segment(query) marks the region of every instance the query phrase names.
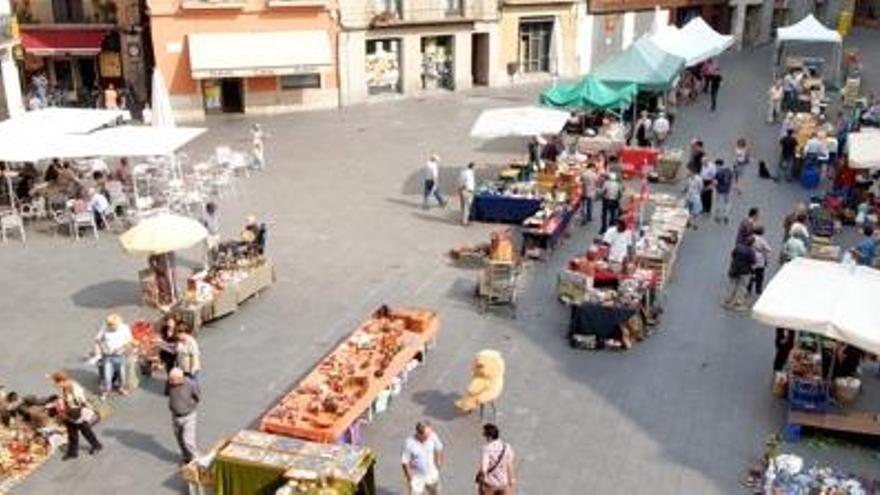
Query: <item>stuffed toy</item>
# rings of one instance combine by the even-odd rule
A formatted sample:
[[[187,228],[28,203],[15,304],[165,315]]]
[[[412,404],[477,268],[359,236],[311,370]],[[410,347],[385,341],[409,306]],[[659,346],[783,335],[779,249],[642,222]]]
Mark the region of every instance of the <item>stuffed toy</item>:
[[[476,354],[472,371],[473,375],[465,393],[455,403],[456,407],[464,412],[470,412],[485,404],[493,401],[499,398],[502,392],[505,367],[504,360],[499,351],[491,350],[482,350]]]

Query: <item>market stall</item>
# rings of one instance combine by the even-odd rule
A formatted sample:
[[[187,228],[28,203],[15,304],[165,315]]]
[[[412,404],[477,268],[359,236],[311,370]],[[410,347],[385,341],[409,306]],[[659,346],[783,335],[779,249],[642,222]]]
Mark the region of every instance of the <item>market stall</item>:
[[[842,61],[842,37],[837,31],[827,28],[811,14],[795,24],[777,29],[776,46],[774,53],[774,65],[779,76],[786,69],[793,68],[788,61],[794,58],[799,59],[801,64],[805,63],[816,69],[824,66],[823,76],[825,80],[835,86],[840,82]],[[805,55],[812,55],[814,59],[818,53],[821,61],[805,60]]]
[[[547,108],[535,107],[515,107],[484,110],[477,118],[470,132],[471,137],[483,139],[493,139],[507,137],[529,137],[547,134],[557,134],[562,131],[569,117],[567,112]]]
[[[668,53],[651,41],[647,36],[643,36],[622,52],[602,64],[593,71],[593,75],[602,82],[613,87],[624,87],[635,83],[640,91],[657,91],[664,92],[670,88],[685,64],[685,59]]]
[[[638,90],[635,84],[625,85],[617,90],[603,83],[593,75],[589,75],[576,84],[568,85],[556,85],[543,92],[540,96],[540,103],[550,107],[572,109],[591,109],[595,110],[616,109],[624,109],[632,103]]]
[[[559,275],[557,289],[560,300],[572,306],[569,337],[572,347],[589,349],[631,347],[633,341],[640,340],[647,336],[646,326],[656,323],[662,292],[668,280],[687,224],[688,214],[679,201],[669,195],[651,195],[647,205],[631,205],[643,212],[644,224],[632,226],[639,234],[628,261],[616,272],[607,260],[608,248],[600,242],[591,246],[586,254],[575,257]]]
[[[876,295],[880,289],[880,271],[862,266],[816,260],[802,257],[785,264],[767,286],[752,309],[753,318],[774,328],[792,333],[782,348],[777,337],[777,351],[787,349],[784,371],[778,372],[774,380],[774,392],[787,398],[789,408],[786,435],[794,441],[798,438],[802,426],[880,436],[880,418],[876,415],[851,410],[847,405],[858,395],[861,381],[848,370],[857,367],[862,352],[880,354],[880,315],[874,310]]]
[[[374,469],[375,457],[369,449],[350,445],[334,445],[323,443],[316,443],[244,429],[219,446],[213,456],[203,460],[198,459],[184,469],[184,478],[194,485],[211,486],[215,495],[250,495],[267,494],[290,495],[317,495],[327,493],[342,495],[371,495],[375,493]]]
[[[880,130],[876,129],[863,128],[860,132],[850,133],[847,138],[848,156],[848,167],[859,170],[866,170],[880,169]]]
[[[261,431],[324,443],[330,443],[357,440],[359,425],[358,419],[385,410],[392,395],[399,392],[409,373],[425,359],[429,345],[433,342],[439,329],[439,319],[436,312],[416,309],[390,309],[383,306],[324,358],[318,365],[263,416],[260,427]]]
[[[732,46],[735,41],[733,35],[723,35],[717,32],[700,17],[695,17],[681,28],[668,24],[660,25],[651,36],[651,41],[668,53],[685,59],[686,67],[696,66],[709,59],[718,56]]]

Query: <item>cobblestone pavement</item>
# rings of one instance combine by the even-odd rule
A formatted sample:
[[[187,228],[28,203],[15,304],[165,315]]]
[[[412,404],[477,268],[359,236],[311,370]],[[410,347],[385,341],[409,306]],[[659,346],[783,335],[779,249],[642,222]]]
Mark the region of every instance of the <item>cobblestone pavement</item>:
[[[738,493],[743,467],[760,451],[763,439],[783,423],[783,408],[769,393],[772,332],[743,315],[722,312],[718,303],[735,227],[707,224],[684,242],[658,334],[628,353],[574,351],[564,343],[567,312],[555,299],[555,277],[560,266],[596,233],[579,227],[549,261],[528,268],[517,318],[477,314],[471,296],[476,273],[449,266],[444,253],[455,244],[485,240],[492,225],[457,226],[455,209],[423,211],[419,207],[420,168],[430,150],[443,157],[443,190],[452,191],[457,168],[472,158],[481,163],[500,163],[523,152],[522,142],[506,140],[483,143],[469,138],[468,129],[482,108],[530,104],[540,88],[532,87],[438,96],[260,120],[272,135],[268,144],[269,170],[243,181],[239,195],[221,203],[225,232],[233,235],[247,214],[255,213],[270,222],[269,252],[277,267],[278,283],[233,315],[206,328],[200,337],[205,363],[199,437],[202,447],[253,423],[267,407],[379,304],[422,305],[439,309],[443,324],[437,347],[389,411],[367,428],[366,443],[377,450],[380,493],[403,493],[398,449],[417,418],[431,418],[449,448],[444,480],[446,494],[470,493],[479,444],[479,419],[456,415],[451,401],[467,382],[472,354],[483,348],[501,349],[508,361],[508,377],[497,423],[520,456],[521,493]],[[61,236],[32,234],[24,247],[12,241],[0,250],[4,347],[0,367],[2,381],[21,390],[49,391],[45,374],[62,367],[92,386],[95,372],[81,364],[100,319],[111,310],[130,318],[146,314],[137,307],[136,273],[145,260],[125,256],[110,235],[76,244]],[[53,459],[18,488],[21,494],[172,493],[183,488],[175,474],[176,450],[160,382],[153,382],[129,399],[116,401],[117,412],[97,429],[107,448],[97,457],[62,463]],[[748,137],[757,158],[775,158],[776,129],[763,124],[765,89],[769,81],[769,48],[726,55],[718,112],[709,114],[706,101],[680,111],[673,139],[680,144],[699,134],[711,154],[731,158],[735,138]],[[759,181],[754,167],[733,212],[738,219],[751,204],[761,206],[772,241],[778,241],[779,219],[804,193],[794,186]],[[245,147],[248,118],[212,119],[210,132],[189,151],[195,158],[220,142]],[[878,46],[877,34],[855,36],[863,54]],[[866,81],[880,81],[871,66]],[[182,258],[199,259],[195,251]]]

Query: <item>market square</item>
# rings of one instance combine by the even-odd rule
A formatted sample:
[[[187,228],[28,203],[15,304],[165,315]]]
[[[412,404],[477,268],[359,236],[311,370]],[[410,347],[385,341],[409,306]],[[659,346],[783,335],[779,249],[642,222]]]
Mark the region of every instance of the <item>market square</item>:
[[[248,154],[259,131],[262,163],[241,171],[211,195],[219,213],[217,237],[232,244],[213,255],[202,239],[176,252],[177,291],[188,292],[187,278],[213,256],[232,256],[235,269],[261,274],[258,284],[211,322],[183,318],[197,333],[201,366],[180,380],[198,382],[198,449],[202,454],[243,430],[263,430],[286,438],[284,429],[267,428],[267,418],[290,423],[291,437],[336,444],[339,431],[374,455],[375,494],[408,493],[400,455],[417,422],[426,422],[443,443],[442,492],[472,493],[484,442],[483,411],[462,412],[456,404],[468,390],[476,352],[491,349],[503,356],[504,392],[486,403],[486,413],[516,454],[516,493],[764,493],[746,481],[772,435],[788,436],[781,449],[861,476],[877,478],[876,444],[868,436],[843,436],[818,449],[807,438],[828,438],[806,428],[799,443],[787,429],[788,401],[773,396],[774,330],[751,306],[742,311],[726,309],[732,250],[750,208],[757,208],[771,248],[765,284],[771,293],[784,233],[783,221],[800,203],[830,191],[826,178],[821,186],[759,178],[758,161],[766,161],[773,175],[779,173],[780,123],[767,124],[767,90],[772,84],[771,45],[725,53],[717,59],[724,77],[713,113],[708,93],[678,104],[665,148],[689,149],[694,138],[702,141],[706,156],[736,162],[736,140],[747,140],[751,161],[742,171],[739,194],[732,192],[728,223],[691,210],[686,163],[674,183],[649,183],[646,211],[669,211],[665,224],[676,223],[675,261],[659,291],[647,277],[636,290],[638,303],[662,309],[644,316],[657,324],[621,331],[594,350],[572,348],[569,330],[577,309],[590,301],[560,303],[560,272],[572,269],[572,259],[594,262],[590,251],[601,232],[602,200],[594,202],[593,221],[582,225],[580,207],[575,207],[550,248],[540,249],[543,224],[525,247],[529,227],[511,226],[512,251],[499,256],[517,258],[516,308],[482,308],[477,292],[484,265],[462,266],[448,253],[455,248],[485,244],[507,226],[478,220],[487,207],[474,200],[471,223],[462,227],[459,199],[461,172],[473,161],[477,184],[493,183],[510,163],[528,160],[528,135],[483,140],[470,134],[483,110],[534,106],[550,84],[485,88],[334,109],[269,116],[216,116],[204,122],[205,131],[185,141],[182,174],[222,147]],[[93,352],[96,334],[112,314],[131,324],[157,321],[182,294],[165,294],[159,281],[153,305],[144,302],[140,277],[155,250],[138,251],[119,238],[130,226],[70,230],[47,219],[27,222],[25,243],[12,232],[0,250],[5,302],[2,386],[43,396],[53,393],[51,374],[61,370],[96,398],[106,391]],[[169,419],[165,370],[161,366],[124,395],[109,394],[109,412],[94,429],[104,449],[90,457],[83,439],[79,458],[63,461],[57,452],[13,488],[12,493],[181,493],[188,487],[179,470],[181,452]],[[386,355],[363,395],[329,409],[365,407],[356,429],[331,422],[298,429],[282,403],[312,373],[335,368],[318,364],[337,348],[339,363],[355,347],[353,330],[377,320],[382,334],[417,334]],[[880,388],[876,362],[866,357],[860,364],[861,391],[852,408],[880,411]],[[858,29],[845,38],[844,49],[869,54],[880,48],[877,32]],[[438,190],[447,206],[439,208],[425,193],[425,162],[436,154]],[[842,257],[863,237],[857,226],[844,225],[833,236]],[[863,94],[880,84],[880,72],[866,56],[860,75]],[[635,173],[621,183],[636,197],[647,182]],[[180,216],[205,221],[181,200]],[[246,493],[236,479],[225,493]],[[235,436],[242,446],[263,437]],[[405,312],[406,308],[426,309],[433,315]],[[870,333],[859,344],[877,345]],[[297,406],[292,418],[313,406]],[[386,397],[379,406],[372,392]]]

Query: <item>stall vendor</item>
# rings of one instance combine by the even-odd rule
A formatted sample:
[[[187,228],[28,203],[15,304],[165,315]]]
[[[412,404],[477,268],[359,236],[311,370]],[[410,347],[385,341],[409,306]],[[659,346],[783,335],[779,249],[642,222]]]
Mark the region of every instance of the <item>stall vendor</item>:
[[[616,273],[622,273],[624,270],[624,266],[632,245],[633,245],[632,232],[628,229],[624,220],[619,219],[614,227],[608,229],[603,237],[603,242],[609,246],[608,259],[610,269]]]
[[[241,240],[245,243],[250,244],[250,246],[256,253],[261,255],[264,253],[266,237],[266,225],[258,222],[255,216],[252,215],[247,218],[247,221],[241,233]]]
[[[173,303],[174,295],[174,288],[175,280],[173,267],[174,265],[174,252],[159,254],[153,254],[148,257],[148,267],[152,270],[157,285],[158,293],[158,301],[160,305],[169,305]]]
[[[776,328],[775,345],[775,355],[773,365],[773,371],[782,371],[785,367],[795,343],[795,332],[785,328]]]

